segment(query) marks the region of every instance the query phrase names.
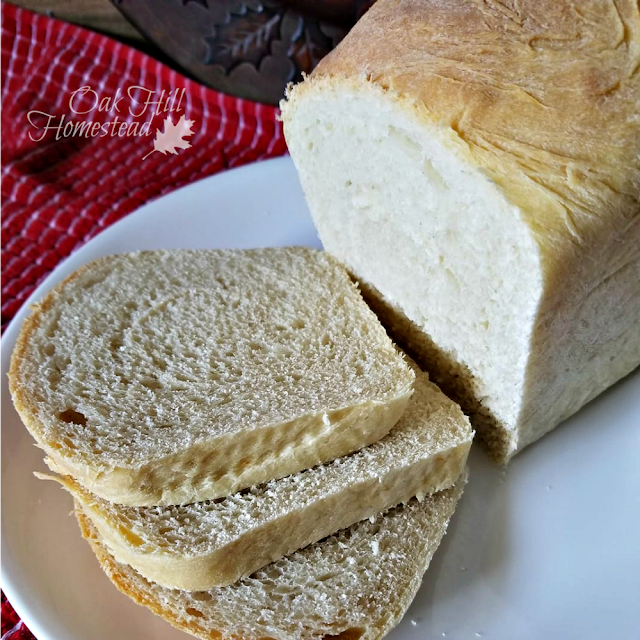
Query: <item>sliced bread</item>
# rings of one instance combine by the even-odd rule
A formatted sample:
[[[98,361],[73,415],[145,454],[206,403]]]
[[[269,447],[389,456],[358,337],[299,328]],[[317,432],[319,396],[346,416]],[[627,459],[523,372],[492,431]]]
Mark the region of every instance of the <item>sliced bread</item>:
[[[51,470],[74,477],[85,489],[108,501],[135,506],[184,504],[218,497],[331,460],[379,440],[398,421],[410,398],[414,376],[340,264],[328,254],[307,248],[293,247],[249,250],[151,251],[106,257],[80,269],[46,296],[25,322],[12,358],[9,381],[14,403],[28,429],[46,453]]]
[[[202,590],[233,583],[265,565],[351,525],[419,495],[423,496],[452,486],[463,472],[473,435],[469,422],[458,406],[447,398],[418,369],[413,395],[403,416],[389,434],[376,443],[335,461],[218,500],[173,507],[125,507],[114,505],[85,491],[69,477],[59,478],[92,521],[105,545],[116,560],[130,565],[144,577],[165,587],[193,590]]]
[[[496,458],[506,461],[640,364],[640,161],[638,52],[640,48],[640,17],[637,0],[561,2],[554,0],[525,0],[505,3],[461,0],[378,0],[306,81],[293,88],[282,107],[286,139],[324,248],[342,260],[364,286],[392,337],[430,371],[433,381],[461,404]]]
[[[263,640],[267,638],[281,640],[378,640],[398,624],[419,588],[423,575],[446,529],[463,489],[464,479],[453,487],[419,501],[415,499],[374,519],[363,521],[266,567],[230,586],[195,592],[167,589],[147,580],[129,566],[116,561],[101,540],[98,532],[77,503],[76,513],[83,535],[90,543],[102,567],[116,587],[139,604],[144,605],[176,627],[204,640],[221,639]]]

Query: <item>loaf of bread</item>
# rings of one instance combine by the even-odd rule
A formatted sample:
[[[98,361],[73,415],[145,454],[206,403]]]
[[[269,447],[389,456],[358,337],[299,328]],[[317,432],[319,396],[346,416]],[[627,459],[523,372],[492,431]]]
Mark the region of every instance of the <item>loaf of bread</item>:
[[[470,0],[379,0],[307,80],[293,89],[282,107],[286,138],[323,246],[348,266],[391,333],[428,370],[436,383],[460,402],[495,456],[504,462],[640,364],[640,18],[637,0],[478,2]]]
[[[415,377],[339,263],[324,252],[294,247],[240,251],[153,251],[108,257],[87,265],[49,293],[25,322],[11,361],[10,386],[17,411],[45,453],[51,470],[74,477],[85,489],[108,501],[135,506],[184,504],[218,497],[337,458],[381,439],[398,420],[408,403]]]
[[[414,393],[401,419],[382,440],[338,460],[217,500],[172,507],[125,507],[112,504],[85,491],[69,477],[58,479],[82,507],[83,513],[91,519],[108,551],[117,561],[128,564],[145,578],[166,587],[190,590],[203,590],[230,584],[270,563],[355,523],[419,496],[427,495],[452,486],[463,473],[473,434],[468,420],[457,405],[447,398],[428,379],[427,375],[417,370]]]
[[[267,638],[282,640],[379,640],[399,622],[414,597],[432,557],[444,533],[465,484],[462,478],[454,487],[419,501],[415,499],[374,519],[360,522],[355,525],[266,567],[230,586],[195,592],[166,589],[147,580],[127,565],[119,563],[112,557],[80,505],[76,505],[76,513],[84,536],[90,543],[102,567],[117,588],[137,602],[163,617],[176,627],[204,640],[221,639],[263,640]]]

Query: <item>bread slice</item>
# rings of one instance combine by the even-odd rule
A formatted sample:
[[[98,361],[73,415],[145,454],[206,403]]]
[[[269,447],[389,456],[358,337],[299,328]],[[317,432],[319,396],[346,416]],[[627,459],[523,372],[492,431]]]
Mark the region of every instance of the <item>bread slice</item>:
[[[112,557],[80,505],[76,505],[76,513],[83,535],[90,543],[102,567],[116,587],[139,604],[146,606],[178,628],[202,639],[240,638],[244,640],[274,639],[281,640],[375,640],[381,638],[399,623],[419,587],[424,573],[446,529],[463,489],[464,480],[460,480],[454,487],[419,501],[415,499],[376,518],[360,522],[262,569],[247,578],[226,587],[194,592],[166,589],[145,579],[128,565],[119,563]]]
[[[385,438],[365,448],[337,460],[219,500],[202,502],[178,507],[122,507],[93,496],[68,477],[60,479],[92,521],[111,554],[119,561],[130,565],[144,577],[165,587],[198,590],[230,584],[267,564],[351,525],[419,495],[427,495],[452,486],[463,472],[473,435],[469,422],[457,405],[447,398],[418,369],[414,393],[402,418]]]
[[[369,293],[393,338],[419,361],[441,388],[459,402],[498,459],[505,461],[640,364],[640,137],[638,133],[640,22],[637,0],[563,2],[552,0],[526,0],[516,3],[473,2],[465,0],[378,0],[333,52],[328,55],[306,81],[295,87],[282,107],[286,139],[323,246],[344,262]]]
[[[410,397],[414,376],[340,264],[326,253],[299,247],[248,250],[152,251],[110,256],[83,267],[45,297],[25,322],[11,361],[10,385],[14,403],[28,429],[47,454],[47,462],[54,471],[74,477],[83,487],[106,500],[129,505],[170,505],[212,499],[331,460],[381,439],[399,419]]]

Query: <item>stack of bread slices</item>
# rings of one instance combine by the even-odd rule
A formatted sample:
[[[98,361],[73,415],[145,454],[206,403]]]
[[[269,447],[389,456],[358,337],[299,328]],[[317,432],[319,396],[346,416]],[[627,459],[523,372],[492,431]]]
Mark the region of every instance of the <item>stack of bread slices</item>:
[[[446,529],[465,482],[465,464],[474,432],[462,411],[395,347],[343,267],[327,253],[299,247],[248,250],[156,251],[106,257],[79,270],[38,303],[24,325],[12,359],[10,382],[14,403],[63,487],[73,495],[76,516],[103,569],[119,589],[181,629],[201,638],[284,639],[381,638],[401,620]]]

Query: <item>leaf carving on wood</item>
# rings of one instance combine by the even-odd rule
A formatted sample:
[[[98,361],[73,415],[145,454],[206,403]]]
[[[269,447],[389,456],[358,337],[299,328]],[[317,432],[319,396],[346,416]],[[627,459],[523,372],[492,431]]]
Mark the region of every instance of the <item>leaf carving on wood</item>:
[[[201,81],[223,92],[275,104],[279,101],[288,82],[300,79],[303,72],[310,73],[317,64],[342,38],[351,24],[372,4],[372,0],[111,0],[125,16],[141,28],[171,58]]]
[[[318,23],[307,21],[301,34],[292,44],[290,54],[300,72],[310,73],[319,62],[344,36],[347,32],[335,26],[331,35],[325,34],[322,28],[322,23]]]
[[[256,65],[269,51],[269,45],[277,31],[281,18],[279,14],[270,14],[264,11],[259,13],[251,12],[241,18],[237,18],[226,25],[217,29],[217,37],[210,40],[210,63],[219,63],[228,68],[235,62],[243,60],[252,62]]]
[[[262,4],[256,9],[243,2],[229,8],[228,19],[225,24],[217,25],[211,36],[204,38],[208,48],[203,64],[221,66],[227,74],[240,64],[250,64],[260,73],[267,58],[285,58],[276,65],[287,74],[276,77],[272,80],[282,85],[305,72],[310,72],[317,64],[346,34],[346,29],[326,24],[302,15],[294,9],[285,7],[286,2],[272,2]],[[274,71],[274,63],[267,65]],[[285,59],[294,63],[287,65]]]
[[[207,0],[181,0],[182,6],[186,6],[191,3],[201,6],[205,8],[208,8],[208,4]]]
[[[280,4],[279,0],[243,0],[206,0],[208,4],[209,13],[212,25],[215,27],[228,24],[232,21],[232,16],[245,16],[248,11],[261,12],[267,6]]]

